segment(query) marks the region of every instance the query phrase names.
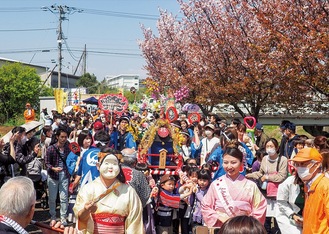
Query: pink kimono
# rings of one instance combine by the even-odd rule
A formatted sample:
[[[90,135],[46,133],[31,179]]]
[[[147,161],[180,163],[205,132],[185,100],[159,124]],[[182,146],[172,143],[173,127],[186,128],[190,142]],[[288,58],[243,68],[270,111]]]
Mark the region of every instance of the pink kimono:
[[[265,220],[267,203],[265,198],[260,191],[255,183],[247,179],[242,175],[240,174],[234,182],[228,175],[224,175],[212,182],[206,195],[205,195],[201,204],[202,214],[206,226],[211,227],[221,227],[223,223],[219,219],[220,213],[225,214],[230,217],[233,217],[241,215],[246,215],[254,217],[264,224]]]

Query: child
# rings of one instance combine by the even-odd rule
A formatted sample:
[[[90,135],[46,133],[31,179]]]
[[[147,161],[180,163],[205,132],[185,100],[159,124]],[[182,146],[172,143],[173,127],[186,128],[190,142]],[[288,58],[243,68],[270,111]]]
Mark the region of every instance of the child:
[[[305,140],[301,139],[296,139],[298,140],[294,140],[294,147],[293,151],[291,155],[291,159],[295,157],[295,156],[298,152],[300,150],[304,148],[305,144]]]
[[[211,172],[207,169],[201,169],[198,173],[198,189],[194,196],[193,209],[192,208],[193,214],[192,218],[193,220],[193,226],[198,225],[203,225],[203,223],[201,211],[201,203],[204,196],[206,194],[211,182]]]
[[[305,142],[305,148],[313,148],[314,146],[314,139],[306,139]]]
[[[252,172],[259,171],[260,169],[261,162],[264,156],[267,154],[264,148],[257,150],[255,154],[256,159],[252,165]]]
[[[188,233],[193,230],[192,229],[190,224],[190,220],[192,212],[193,204],[193,196],[188,196],[182,201],[181,202],[179,209],[179,217],[181,225],[181,233]],[[192,189],[192,192],[195,192],[198,180],[198,176],[199,168],[196,166],[190,166],[186,172],[187,172],[187,174],[188,180],[183,182],[181,179],[178,183],[178,186],[181,186],[185,183],[193,185],[191,186],[193,187],[191,188],[185,189],[184,193],[188,193]]]
[[[192,189],[190,184],[185,184],[180,187],[179,192],[183,194],[178,194],[176,189],[175,191],[175,177],[166,174],[161,177],[160,182],[160,193],[158,194],[157,209],[156,207],[157,213],[157,219],[156,223],[157,227],[157,234],[173,233],[172,221],[173,217],[173,209],[179,209],[180,200],[186,198],[192,193]],[[182,192],[189,187],[189,191],[185,193]]]

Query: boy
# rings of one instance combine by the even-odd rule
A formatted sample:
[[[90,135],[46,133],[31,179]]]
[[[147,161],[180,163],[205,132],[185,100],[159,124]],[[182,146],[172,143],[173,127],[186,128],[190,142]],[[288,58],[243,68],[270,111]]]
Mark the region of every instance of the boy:
[[[179,194],[175,188],[175,178],[167,174],[161,177],[160,182],[160,192],[158,196],[157,207],[157,234],[173,233],[172,223],[173,215],[173,210],[179,208],[180,200],[187,197],[192,194],[191,184],[185,184],[180,187],[179,192],[184,194]],[[187,187],[189,192],[183,193]]]

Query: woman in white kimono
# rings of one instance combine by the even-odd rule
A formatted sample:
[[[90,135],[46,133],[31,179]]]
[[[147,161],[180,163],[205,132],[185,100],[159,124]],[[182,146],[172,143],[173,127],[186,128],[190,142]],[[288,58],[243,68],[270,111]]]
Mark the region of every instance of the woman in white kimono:
[[[302,226],[303,222],[302,215],[305,199],[303,184],[302,180],[299,178],[297,172],[296,175],[288,177],[285,181],[280,184],[278,188],[277,197],[276,218],[277,222],[282,234],[302,234]]]
[[[223,155],[223,166],[226,174],[220,177],[211,183],[210,187],[201,204],[202,215],[205,223],[208,227],[221,227],[225,221],[232,217],[243,215],[252,216],[259,220],[263,224],[265,220],[267,202],[265,198],[259,190],[255,183],[245,178],[240,172],[244,169],[243,160],[243,153],[238,149],[239,144],[237,141],[228,144],[225,148],[225,151]]]
[[[119,163],[122,156],[121,154],[117,154],[118,151],[109,148],[103,151],[108,152],[106,153],[99,152],[97,166],[100,172],[100,177],[82,187],[78,194],[74,209],[75,214],[78,221],[77,228],[85,233],[114,233],[118,234],[131,233],[144,233],[142,217],[142,207],[141,202],[137,194],[133,188],[125,183],[125,178],[123,172]]]

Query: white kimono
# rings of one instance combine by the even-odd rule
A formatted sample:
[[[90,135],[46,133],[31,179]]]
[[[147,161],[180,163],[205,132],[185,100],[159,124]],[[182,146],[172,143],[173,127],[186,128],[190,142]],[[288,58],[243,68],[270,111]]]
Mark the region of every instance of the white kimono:
[[[82,231],[85,233],[94,233],[95,229],[102,230],[104,227],[104,233],[112,233],[121,234],[125,233],[129,234],[138,233],[144,233],[144,230],[142,216],[142,207],[140,199],[134,189],[129,185],[121,183],[117,188],[105,197],[97,202],[97,209],[95,213],[90,215],[87,225],[87,229]],[[75,205],[73,209],[78,221],[78,212],[83,209],[86,202],[91,201],[96,198],[108,189],[104,186],[99,177],[82,187],[78,193]],[[117,181],[112,184],[116,184]]]

